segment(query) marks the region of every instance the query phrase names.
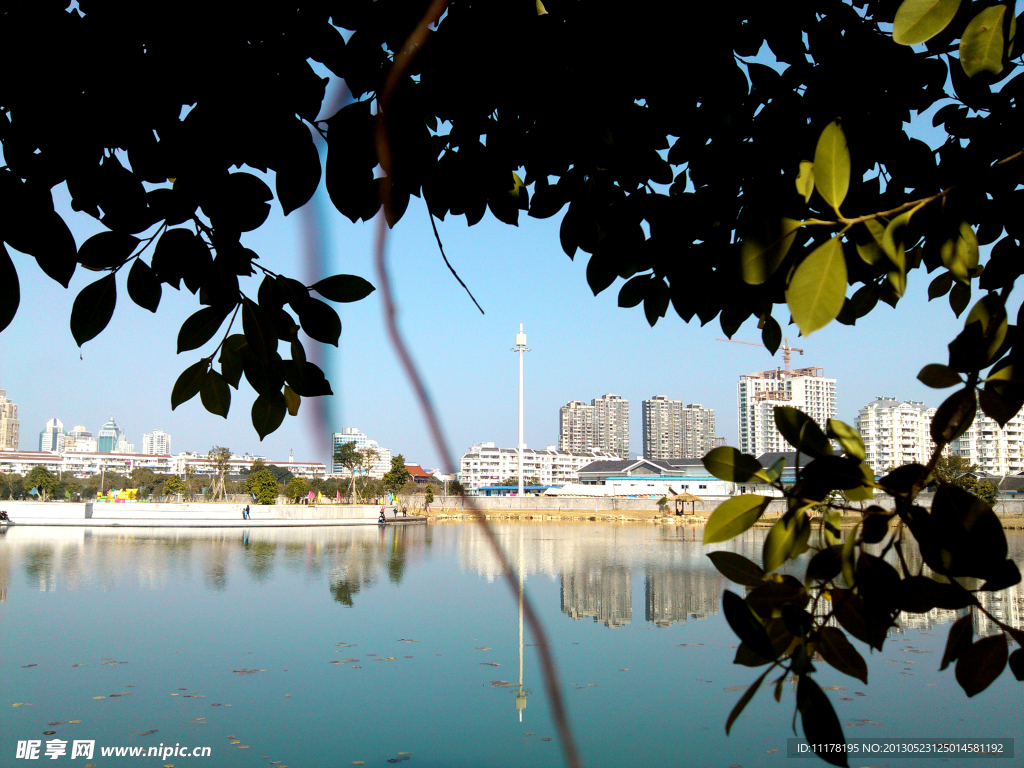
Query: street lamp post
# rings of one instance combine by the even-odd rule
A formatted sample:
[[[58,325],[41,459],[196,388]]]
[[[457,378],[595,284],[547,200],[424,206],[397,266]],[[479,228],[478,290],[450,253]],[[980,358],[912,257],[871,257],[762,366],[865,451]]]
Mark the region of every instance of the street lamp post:
[[[519,410],[518,414],[519,420],[518,447],[518,497],[522,497],[524,492],[523,481],[524,422],[523,417],[523,353],[530,351],[526,345],[526,336],[523,330],[523,326],[521,322],[519,331],[516,335],[515,346],[510,350],[519,354]]]

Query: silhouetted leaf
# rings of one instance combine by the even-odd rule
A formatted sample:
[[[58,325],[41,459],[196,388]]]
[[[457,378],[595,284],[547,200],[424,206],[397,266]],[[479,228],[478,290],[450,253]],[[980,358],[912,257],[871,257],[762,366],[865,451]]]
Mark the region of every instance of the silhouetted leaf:
[[[782,338],[782,332],[778,322],[770,314],[765,320],[762,330],[762,342],[773,356],[781,344]]]
[[[302,329],[310,338],[325,343],[337,346],[342,329],[341,320],[335,311],[327,304],[317,299],[309,298],[297,308]]]
[[[212,259],[208,248],[199,236],[184,228],[167,229],[157,240],[151,264],[153,270],[159,280],[178,289],[183,277],[188,288],[193,294],[198,290],[207,272],[212,266]]]
[[[923,464],[910,463],[897,468],[879,480],[878,484],[894,495],[900,495],[908,493],[915,484],[926,485],[931,475]]]
[[[1009,666],[1016,680],[1020,681],[1024,681],[1024,649],[1019,648],[1009,655]]]
[[[5,247],[0,242],[0,333],[8,327],[15,316],[20,303],[20,285],[16,269]]]
[[[770,499],[761,495],[745,494],[740,496],[730,498],[720,504],[712,513],[708,519],[705,527],[703,539],[704,544],[715,543],[728,540],[733,538],[754,525],[767,507]]]
[[[950,443],[965,432],[973,423],[977,407],[977,401],[973,387],[960,390],[949,397],[938,407],[931,424],[931,437],[938,443]]]
[[[107,326],[113,315],[116,304],[116,289],[115,274],[112,273],[87,286],[79,293],[74,302],[70,319],[71,331],[76,342],[80,347],[86,342],[97,336]]]
[[[243,371],[243,350],[248,345],[243,334],[231,334],[224,340],[219,358],[221,365],[221,373],[228,384],[237,390]]]
[[[162,291],[160,282],[156,278],[149,265],[137,258],[130,269],[126,287],[130,297],[137,305],[154,313],[157,309],[160,301]]]
[[[731,482],[744,483],[754,481],[769,482],[762,465],[754,457],[743,453],[732,447],[723,446],[712,450],[705,455],[702,460],[705,467],[714,477]]]
[[[140,241],[135,237],[123,233],[107,231],[96,234],[86,240],[78,251],[78,259],[81,264],[89,269],[98,270],[118,267],[125,263],[134,251]]]
[[[788,443],[801,452],[813,457],[832,455],[832,448],[827,437],[818,425],[808,415],[797,409],[789,406],[777,406],[774,410],[774,420],[779,431]]]
[[[983,691],[998,678],[1007,665],[1008,653],[1006,637],[1002,633],[980,639],[960,654],[955,667],[955,678],[969,698]]]
[[[970,593],[958,585],[941,583],[925,576],[907,576],[901,581],[898,603],[900,610],[912,613],[926,613],[935,608],[954,610],[965,608],[976,602]]]
[[[969,614],[960,618],[951,626],[948,636],[947,642],[939,670],[944,670],[951,663],[959,658],[972,645],[973,631],[973,619]]]
[[[769,660],[774,660],[776,656],[764,627],[756,618],[744,600],[730,590],[724,590],[722,601],[723,611],[732,630],[751,651]]]
[[[826,626],[821,629],[818,636],[817,650],[825,661],[837,670],[860,680],[866,685],[868,681],[868,672],[866,663],[862,656],[847,639],[845,634],[841,630]]]
[[[227,315],[222,309],[214,307],[206,307],[197,311],[187,318],[180,328],[177,340],[177,352],[189,351],[200,348],[213,338],[223,323]]]
[[[272,396],[260,394],[252,406],[251,416],[253,425],[262,440],[265,436],[275,431],[283,422],[287,408],[284,396],[280,392]]]
[[[205,409],[212,414],[226,418],[230,407],[231,396],[229,385],[223,376],[215,370],[208,370],[204,378],[200,390],[201,401]]]
[[[322,173],[321,161],[309,129],[298,120],[289,122],[288,141],[279,144],[287,153],[277,165],[275,185],[278,197],[285,215],[300,207],[310,200],[319,185]]]
[[[276,352],[278,344],[276,330],[271,320],[259,305],[247,300],[243,300],[242,312],[243,330],[247,343],[247,349],[261,362],[266,363],[271,355]]]
[[[833,545],[816,553],[808,565],[806,573],[807,584],[817,580],[828,583],[841,573],[841,545]]]
[[[176,381],[171,394],[171,405],[172,411],[179,405],[189,400],[199,393],[209,366],[209,361],[204,359],[186,368]]]
[[[731,727],[758,690],[769,670],[766,670],[746,690],[741,697],[728,716],[725,727],[726,734],[729,734]]]
[[[646,274],[633,277],[629,280],[620,288],[618,296],[618,306],[621,308],[630,308],[638,306],[643,300],[648,285],[652,279],[651,275]]]
[[[845,738],[839,720],[829,699],[817,684],[806,674],[799,678],[797,689],[797,707],[800,713],[805,738],[811,745],[830,746],[845,743]],[[845,751],[826,748],[819,751],[815,750],[816,754],[831,765],[848,767],[848,763]]]
[[[916,378],[930,388],[945,388],[958,385],[963,383],[963,379],[958,372],[947,366],[939,364],[930,364],[923,367]]]
[[[928,293],[929,301],[938,298],[947,294],[953,286],[953,275],[949,272],[944,272],[932,280],[928,288]]]
[[[329,300],[341,303],[360,301],[374,291],[375,287],[363,278],[352,275],[336,275],[324,279],[310,286],[311,289],[317,291],[320,295]]]
[[[761,583],[765,572],[757,565],[748,559],[736,553],[725,551],[718,551],[707,554],[718,571],[727,578],[736,583],[746,586],[757,586]]]

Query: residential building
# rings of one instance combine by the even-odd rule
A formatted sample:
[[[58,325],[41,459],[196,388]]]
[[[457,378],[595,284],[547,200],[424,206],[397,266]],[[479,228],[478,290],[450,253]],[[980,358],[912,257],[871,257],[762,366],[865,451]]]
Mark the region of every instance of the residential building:
[[[97,442],[93,437],[91,432],[84,425],[76,425],[68,434],[65,439],[64,453],[74,452],[93,453],[97,453]]]
[[[376,452],[376,457],[368,472],[364,469],[357,469],[356,474],[362,474],[367,473],[370,478],[381,479],[386,472],[390,471],[392,455],[390,450],[382,447],[374,440],[370,439],[357,428],[343,428],[342,431],[331,435],[332,454],[331,461],[331,473],[338,475],[348,475],[348,470],[339,463],[333,460],[333,455],[344,442],[353,442],[357,450],[362,452],[369,448]]]
[[[272,465],[289,471],[292,475],[308,479],[325,478],[327,474],[327,467],[322,462],[297,462],[290,456],[288,461],[276,461],[246,454],[247,455],[232,455],[228,462],[228,475],[242,475],[248,472],[257,460],[261,460],[267,465]],[[217,471],[216,462],[206,454],[184,452],[170,458],[173,473],[180,475],[190,472],[201,475],[208,475]]]
[[[122,432],[119,436],[112,453],[123,454],[135,454],[135,445],[129,441],[129,439],[126,434]]]
[[[0,390],[0,451],[8,450],[13,452],[19,449],[19,432],[18,405],[7,398],[5,390]]]
[[[590,405],[577,401],[571,401],[560,409],[559,438],[559,451],[584,452],[596,450],[626,459],[629,454],[629,402],[620,396],[612,394],[606,394],[599,398],[592,399]]]
[[[112,415],[102,427],[97,436],[97,450],[101,453],[112,453],[117,445],[121,432],[115,421]]]
[[[642,402],[643,436],[643,455],[647,459],[701,458],[714,447],[715,433],[715,416],[713,408],[705,408],[700,404],[685,404],[678,400],[669,400],[666,396],[658,395]]]
[[[143,448],[142,453],[148,455],[171,455],[171,436],[161,430],[155,430],[150,433],[144,433],[143,438]]]
[[[510,476],[518,476],[519,466],[518,450],[510,448],[498,448],[493,441],[474,445],[460,460],[459,480],[468,494],[476,494],[482,487],[497,485]],[[554,445],[542,450],[527,448],[523,450],[523,473],[525,479],[536,478],[541,486],[563,485],[578,481],[578,470],[598,459],[612,460],[618,457],[596,451],[586,452],[575,452],[559,450]]]
[[[979,471],[1000,477],[1024,472],[1024,410],[1016,414],[1002,429],[997,422],[986,415],[979,406],[973,423],[963,435],[953,442],[951,449],[954,454],[965,457],[969,463],[978,467]]]
[[[58,453],[64,452],[66,434],[61,420],[54,418],[46,422],[46,426],[39,436],[39,451],[44,451]]]
[[[405,469],[409,474],[411,479],[418,485],[426,486],[434,481],[433,473],[427,472],[422,466],[414,464],[406,464]]]
[[[578,471],[579,483],[583,485],[600,485],[609,489],[607,496],[661,497],[687,492],[696,496],[719,498],[734,495],[735,484],[712,477],[699,458],[659,459],[636,458],[593,461]]]
[[[878,396],[875,400],[861,408],[854,422],[865,444],[865,460],[878,476],[886,474],[890,469],[910,463],[926,464],[935,448],[930,432],[931,425],[936,409],[927,407],[923,403],[913,401],[901,402],[895,398]]]
[[[755,456],[770,452],[785,452],[793,449],[779,432],[775,424],[774,413],[775,406],[790,406],[801,410],[823,426],[828,419],[836,417],[836,380],[825,377],[822,367],[808,367],[788,370],[777,369],[742,375],[737,387],[739,450]]]
[[[93,452],[66,452],[62,454],[47,452],[0,452],[0,473],[15,473],[24,475],[36,466],[42,466],[51,472],[80,477],[99,475],[102,471],[126,474],[138,468],[146,468],[158,473],[171,473],[175,469],[171,456],[149,456],[126,454],[112,454]]]

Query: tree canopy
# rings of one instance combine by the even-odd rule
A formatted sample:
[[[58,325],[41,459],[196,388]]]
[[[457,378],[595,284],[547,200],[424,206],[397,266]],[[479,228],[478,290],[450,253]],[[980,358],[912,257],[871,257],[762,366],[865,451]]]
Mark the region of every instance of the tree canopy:
[[[245,11],[187,3],[170,15],[162,6],[50,1],[3,4],[4,29],[22,45],[4,47],[0,106],[2,238],[65,287],[79,264],[99,275],[76,299],[70,325],[79,345],[99,335],[115,311],[119,282],[136,304],[156,312],[165,286],[197,294],[199,308],[180,328],[178,352],[193,353],[223,333],[214,351],[189,365],[172,388],[172,408],[199,394],[206,409],[225,416],[243,375],[258,394],[251,416],[261,438],[298,409],[300,398],[332,392],[321,370],[307,360],[299,331],[317,342],[337,344],[342,325],[327,301],[359,301],[374,288],[360,276],[326,276],[311,286],[267,270],[239,238],[261,226],[275,203],[287,215],[309,200],[323,177],[333,204],[353,221],[377,215],[385,189],[389,225],[401,220],[411,195],[424,198],[432,216],[464,215],[471,226],[487,213],[515,225],[521,211],[540,219],[563,213],[560,241],[566,255],[589,254],[587,278],[595,294],[621,279],[620,306],[642,307],[651,325],[673,308],[685,321],[718,322],[729,336],[751,318],[771,350],[778,348],[783,303],[805,335],[836,319],[853,324],[880,301],[897,304],[914,270],[938,271],[929,293],[947,295],[957,315],[968,309],[973,288],[987,291],[970,315],[994,353],[1012,350],[1013,334],[1005,334],[1005,297],[1020,271],[1017,179],[1022,175],[1015,20],[1007,5],[918,0],[793,0],[783,8],[742,0],[725,15],[708,4],[642,4],[623,14],[611,2],[456,3],[447,8],[400,77],[384,117],[377,100],[399,50],[430,6],[423,0],[269,3]],[[66,182],[76,215],[96,217],[107,229],[78,246],[54,205],[50,189]],[[12,321],[20,299],[15,264],[5,249],[0,254],[0,330]],[[987,388],[982,408],[1000,417],[1024,401],[1020,386],[1005,381]],[[381,176],[373,131],[386,118],[391,161]],[[912,137],[911,123],[935,108],[935,142]],[[327,79],[317,72],[342,77],[351,100],[326,104]],[[686,58],[678,56],[679,30],[715,30],[688,36]],[[977,246],[995,243],[983,275]],[[964,373],[975,362],[961,355],[951,366]],[[325,169],[313,136],[327,142]],[[75,122],[53,120],[54,103]]]

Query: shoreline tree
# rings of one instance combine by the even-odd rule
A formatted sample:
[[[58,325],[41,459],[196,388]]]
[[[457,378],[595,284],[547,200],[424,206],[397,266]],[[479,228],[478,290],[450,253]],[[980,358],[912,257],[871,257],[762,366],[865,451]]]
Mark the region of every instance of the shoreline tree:
[[[353,441],[347,441],[342,443],[336,450],[333,457],[335,462],[341,464],[351,475],[349,492],[350,498],[350,503],[356,504],[356,480],[357,470],[364,464],[364,458],[362,452],[357,449]]]

